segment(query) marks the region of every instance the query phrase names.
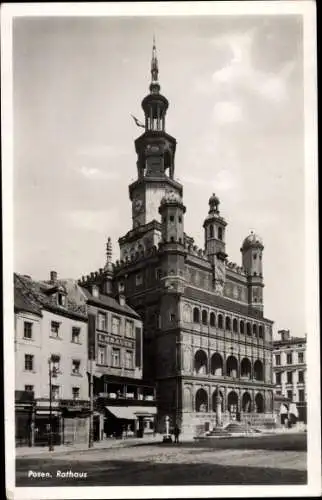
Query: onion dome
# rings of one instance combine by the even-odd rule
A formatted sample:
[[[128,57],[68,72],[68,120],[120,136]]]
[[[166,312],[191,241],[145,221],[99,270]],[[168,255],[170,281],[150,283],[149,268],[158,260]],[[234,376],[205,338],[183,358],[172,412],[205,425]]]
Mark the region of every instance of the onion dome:
[[[242,250],[245,250],[252,247],[256,248],[260,248],[263,249],[264,247],[262,238],[256,234],[252,231],[251,232],[244,240],[242,246]]]

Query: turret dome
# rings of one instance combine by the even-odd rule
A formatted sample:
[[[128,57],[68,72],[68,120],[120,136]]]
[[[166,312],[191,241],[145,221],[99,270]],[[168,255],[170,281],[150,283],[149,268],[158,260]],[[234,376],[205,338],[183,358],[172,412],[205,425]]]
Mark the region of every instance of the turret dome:
[[[263,249],[264,248],[263,243],[263,241],[261,237],[252,231],[251,232],[244,240],[242,246],[242,250],[249,249],[247,248],[254,247],[259,247]]]
[[[180,195],[174,191],[168,191],[163,197],[161,200],[161,205],[175,203],[177,204],[178,203],[182,204],[182,199]]]

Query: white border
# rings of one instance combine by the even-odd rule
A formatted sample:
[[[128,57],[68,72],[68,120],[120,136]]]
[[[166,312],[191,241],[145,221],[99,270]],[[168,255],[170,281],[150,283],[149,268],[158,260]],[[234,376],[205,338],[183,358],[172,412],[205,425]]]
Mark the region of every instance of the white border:
[[[317,150],[317,85],[316,62],[316,10],[314,1],[224,2],[212,2],[89,3],[81,4],[72,3],[4,4],[1,8],[1,28],[2,84],[1,88],[2,110],[2,149],[3,167],[2,174],[3,188],[2,193],[4,218],[3,222],[4,294],[4,351],[5,401],[6,489],[8,498],[24,499],[63,498],[177,498],[225,496],[230,497],[278,497],[319,496],[321,491],[320,389],[318,385],[320,369],[319,342],[318,227]],[[13,289],[12,285],[13,273],[13,131],[12,86],[12,18],[18,16],[134,16],[162,16],[229,15],[282,15],[299,14],[303,15],[304,39],[305,149],[305,173],[306,267],[306,298],[308,379],[308,421],[308,486],[192,486],[126,487],[57,487],[15,488],[14,435],[12,428],[14,420],[14,348]]]

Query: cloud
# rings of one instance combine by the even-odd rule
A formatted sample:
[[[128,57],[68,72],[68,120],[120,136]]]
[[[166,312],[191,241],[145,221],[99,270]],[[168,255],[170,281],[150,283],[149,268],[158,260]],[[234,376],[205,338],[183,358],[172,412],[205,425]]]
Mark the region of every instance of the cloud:
[[[226,62],[222,67],[214,71],[211,78],[216,95],[227,95],[227,93],[234,94],[235,98],[243,91],[251,92],[255,96],[259,97],[268,101],[278,103],[287,99],[288,95],[287,88],[290,77],[295,66],[295,60],[288,60],[279,70],[272,73],[256,68],[252,56],[252,51],[254,47],[255,39],[256,29],[252,29],[245,33],[225,35],[211,41],[216,50],[223,50],[224,47],[229,48],[229,57],[226,57]],[[200,80],[195,90],[208,88],[206,84],[202,87]]]
[[[105,179],[106,180],[115,180],[119,179],[119,175],[116,171],[107,170],[107,166],[105,170],[96,167],[82,166],[81,166],[78,170],[84,177],[95,180],[97,179],[101,180]]]
[[[209,191],[214,190],[219,193],[226,192],[234,189],[238,189],[239,184],[238,180],[238,176],[229,169],[227,168],[218,171],[215,175],[210,178],[205,176],[201,177],[189,176],[184,176],[183,182],[193,184],[199,186],[207,186],[209,189]]]
[[[67,213],[67,219],[70,225],[75,228],[90,231],[101,232],[99,233],[105,234],[107,229],[110,231],[116,224],[118,213],[117,208],[113,208],[109,210],[74,210]]]
[[[125,154],[124,152],[114,146],[98,144],[92,144],[84,147],[77,151],[77,155],[82,157],[98,159],[105,158],[114,158]]]
[[[213,111],[213,115],[215,120],[216,121],[223,124],[228,123],[233,123],[241,121],[243,116],[242,109],[241,105],[236,102],[230,101],[223,101],[215,104]]]

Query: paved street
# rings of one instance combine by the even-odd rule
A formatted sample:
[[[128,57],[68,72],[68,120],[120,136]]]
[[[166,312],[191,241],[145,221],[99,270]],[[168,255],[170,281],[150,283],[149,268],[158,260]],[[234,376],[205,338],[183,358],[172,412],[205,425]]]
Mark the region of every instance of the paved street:
[[[54,456],[16,458],[17,486],[85,486],[172,485],[189,484],[193,485],[226,484],[230,485],[243,484],[306,484],[306,434],[285,434],[268,436],[215,439],[176,444],[150,443],[134,443],[122,448],[98,449],[84,451],[56,452]],[[46,477],[34,477],[38,473],[45,473]],[[75,478],[76,473],[87,476]]]

